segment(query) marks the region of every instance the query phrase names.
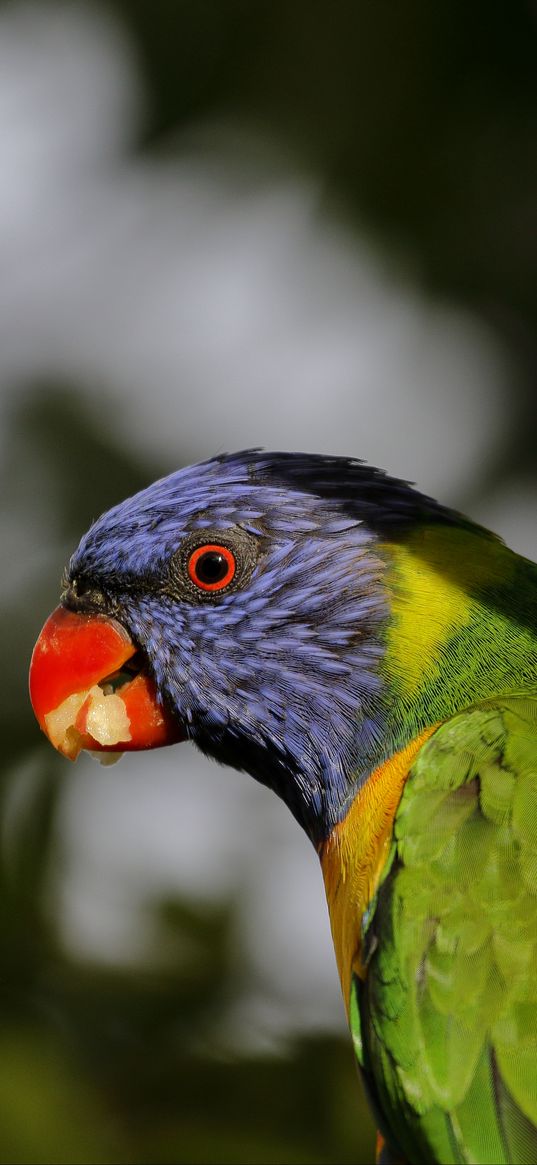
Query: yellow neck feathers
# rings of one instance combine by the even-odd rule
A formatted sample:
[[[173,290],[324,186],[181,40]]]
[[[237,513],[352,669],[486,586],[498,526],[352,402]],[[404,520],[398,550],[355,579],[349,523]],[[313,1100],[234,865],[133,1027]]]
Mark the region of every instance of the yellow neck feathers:
[[[469,623],[480,592],[483,587],[505,583],[513,569],[513,557],[500,540],[476,530],[439,524],[419,526],[405,542],[389,544],[388,550],[391,567],[389,577],[392,607],[392,622],[389,631],[384,668],[401,684],[401,691],[411,697],[435,673],[439,654],[444,643],[452,634]]]

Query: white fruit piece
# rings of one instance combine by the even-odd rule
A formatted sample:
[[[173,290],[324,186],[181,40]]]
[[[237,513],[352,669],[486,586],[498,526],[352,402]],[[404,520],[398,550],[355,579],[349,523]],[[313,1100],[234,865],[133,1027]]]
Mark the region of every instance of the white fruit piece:
[[[85,713],[83,729],[98,744],[109,746],[131,739],[130,722],[124,702],[118,694],[111,692],[105,694],[97,684],[90,688],[67,697],[57,708],[45,715],[45,722],[47,733],[52,744],[65,755],[74,761],[83,747],[83,737],[75,725],[83,705],[88,701],[88,705]],[[117,753],[112,758],[117,760]],[[111,756],[109,763],[114,763]]]
[[[105,694],[99,686],[96,685],[90,689],[90,699],[89,706],[86,716],[86,730],[97,743],[110,746],[131,739],[130,722],[124,702],[119,694]]]

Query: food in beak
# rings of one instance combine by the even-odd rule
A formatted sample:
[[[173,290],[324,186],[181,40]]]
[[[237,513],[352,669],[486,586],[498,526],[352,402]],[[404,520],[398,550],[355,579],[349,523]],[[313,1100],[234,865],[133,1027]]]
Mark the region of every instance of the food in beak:
[[[103,763],[110,763],[113,753],[159,747],[185,738],[179,721],[160,703],[155,683],[140,664],[140,653],[123,626],[107,616],[74,612],[59,606],[45,623],[34,650],[30,669],[30,696],[38,722],[55,748],[73,761],[83,749],[103,754]]]

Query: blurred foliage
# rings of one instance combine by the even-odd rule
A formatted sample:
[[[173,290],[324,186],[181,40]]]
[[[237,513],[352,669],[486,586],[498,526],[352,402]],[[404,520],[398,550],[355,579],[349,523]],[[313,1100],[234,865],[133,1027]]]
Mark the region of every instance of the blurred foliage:
[[[55,844],[55,812],[61,792],[60,763],[43,747],[44,756],[35,757],[32,779],[21,806],[18,792],[22,774],[17,769],[5,778],[2,793],[2,839],[0,877],[0,942],[2,958],[2,989],[0,996],[0,1162],[11,1162],[278,1163],[371,1161],[372,1129],[363,1098],[358,1096],[351,1044],[327,1037],[298,1041],[285,1056],[223,1056],[213,1030],[238,989],[231,933],[233,906],[199,912],[178,899],[155,904],[155,965],[143,969],[130,966],[111,968],[78,960],[64,951],[55,923],[54,885],[58,854]]]
[[[324,179],[325,204],[369,232],[392,259],[397,256],[430,293],[464,302],[492,327],[508,348],[516,369],[502,461],[483,476],[482,492],[514,469],[536,475],[535,408],[537,377],[537,261],[535,140],[537,136],[537,10],[531,0],[475,0],[470,6],[459,0],[404,0],[396,5],[368,0],[292,0],[199,0],[195,5],[183,0],[109,0],[109,7],[127,23],[145,75],[150,107],[141,147],[167,150],[181,144],[176,135],[200,119],[231,116],[285,144],[295,161]]]
[[[75,959],[61,944],[56,897],[62,862],[56,827],[65,768],[38,739],[26,696],[26,668],[40,617],[56,602],[62,563],[93,516],[170,467],[140,463],[122,448],[116,430],[103,435],[96,393],[88,409],[77,386],[40,385],[17,401],[6,443],[0,503],[21,523],[43,518],[35,539],[40,564],[11,589],[0,615],[4,660],[4,696],[0,712],[4,766],[0,791],[0,929],[2,989],[0,993],[0,1162],[356,1162],[372,1160],[372,1126],[358,1089],[350,1042],[313,1037],[272,1056],[224,1055],[216,1035],[220,1019],[241,988],[232,951],[233,905],[204,913],[183,901],[153,903],[155,948],[152,966],[105,966]],[[463,301],[490,323],[508,346],[517,368],[502,461],[490,469],[496,480],[513,472],[536,473],[535,410],[537,293],[535,212],[537,175],[534,159],[537,118],[534,3],[511,0],[498,3],[410,0],[401,3],[240,0],[109,0],[108,7],[126,26],[145,75],[149,108],[138,150],[173,153],[197,121],[231,116],[283,143],[298,164],[323,178],[325,204],[369,232],[387,252],[398,257],[432,293]],[[178,451],[177,464],[190,459],[188,449]]]
[[[215,111],[249,117],[287,139],[298,154],[326,174],[327,190],[377,229],[381,242],[406,246],[415,265],[418,253],[424,276],[440,289],[501,302],[508,298],[534,312],[536,307],[534,213],[537,181],[533,149],[537,127],[535,64],[536,14],[532,3],[503,0],[491,6],[483,0],[468,5],[447,0],[408,0],[400,5],[342,0],[335,5],[307,0],[267,0],[253,5],[244,0],[203,0],[198,5],[160,0],[153,4],[151,21],[144,0],[118,0],[110,6],[120,11],[134,33],[154,102],[147,135],[154,143],[172,129]]]

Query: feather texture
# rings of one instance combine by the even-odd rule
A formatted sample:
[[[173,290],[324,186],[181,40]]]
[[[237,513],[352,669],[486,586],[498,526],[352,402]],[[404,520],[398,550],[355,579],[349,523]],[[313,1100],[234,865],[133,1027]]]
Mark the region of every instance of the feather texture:
[[[412,766],[396,816],[392,853],[363,937],[368,974],[352,981],[356,997],[355,1024],[360,1026],[363,1068],[371,1076],[389,1140],[413,1162],[534,1162],[537,1158],[537,869],[537,699],[523,696],[480,705],[439,728],[422,748]]]

